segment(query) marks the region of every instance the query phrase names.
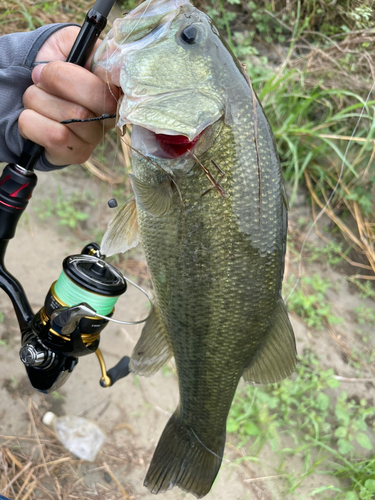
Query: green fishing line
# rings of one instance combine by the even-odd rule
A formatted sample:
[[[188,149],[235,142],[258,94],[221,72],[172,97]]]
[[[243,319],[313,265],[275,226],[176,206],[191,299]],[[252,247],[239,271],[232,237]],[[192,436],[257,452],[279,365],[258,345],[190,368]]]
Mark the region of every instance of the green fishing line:
[[[77,305],[83,302],[87,303],[90,306],[99,314],[104,315],[110,314],[119,297],[117,296],[113,297],[109,297],[93,293],[88,291],[72,282],[63,271],[54,286],[55,293],[60,300],[70,307]]]

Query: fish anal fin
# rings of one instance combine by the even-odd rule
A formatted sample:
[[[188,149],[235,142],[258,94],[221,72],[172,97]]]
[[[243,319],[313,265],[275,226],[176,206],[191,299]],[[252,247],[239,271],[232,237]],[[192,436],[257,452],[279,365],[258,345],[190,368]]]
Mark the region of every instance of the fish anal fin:
[[[130,370],[136,374],[146,376],[150,376],[159,370],[172,356],[172,352],[168,343],[165,331],[160,319],[157,308],[154,306],[149,317],[144,326],[140,337],[133,351],[130,362]]]
[[[254,384],[266,384],[279,382],[292,374],[295,368],[296,362],[296,345],[293,330],[283,301],[281,297],[277,304],[272,326],[265,344],[252,362],[250,366],[244,370],[243,377],[245,381]]]
[[[191,493],[198,498],[205,496],[210,490],[221,464],[225,440],[225,431],[215,439],[215,443],[203,443],[192,428],[185,425],[175,413],[170,418],[160,438],[144,482],[145,486],[154,494],[166,491],[174,486],[179,486],[183,491]]]
[[[157,185],[147,184],[131,174],[129,176],[131,180],[137,203],[140,207],[154,217],[161,217],[167,214],[172,204],[173,198],[173,192],[170,181],[167,176],[164,181]]]
[[[138,231],[137,212],[135,199],[133,195],[118,209],[115,215],[109,223],[106,232],[103,237],[101,244],[101,251],[104,255],[109,256],[119,253],[123,253],[137,245],[139,240]]]

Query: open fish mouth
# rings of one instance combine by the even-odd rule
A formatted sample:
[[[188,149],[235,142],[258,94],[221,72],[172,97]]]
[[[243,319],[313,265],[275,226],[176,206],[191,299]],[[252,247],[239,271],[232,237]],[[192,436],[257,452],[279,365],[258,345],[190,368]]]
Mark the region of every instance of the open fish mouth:
[[[176,159],[190,152],[193,152],[194,148],[202,136],[210,126],[206,128],[191,140],[187,136],[180,134],[173,134],[159,133],[138,125],[133,125],[132,130],[132,145],[135,149],[148,156],[152,156],[163,159]]]
[[[181,135],[173,135],[159,134],[155,134],[156,141],[158,142],[161,148],[166,155],[171,158],[177,158],[181,156],[187,152],[192,150],[203,132],[202,132],[191,141],[190,141],[188,137]]]

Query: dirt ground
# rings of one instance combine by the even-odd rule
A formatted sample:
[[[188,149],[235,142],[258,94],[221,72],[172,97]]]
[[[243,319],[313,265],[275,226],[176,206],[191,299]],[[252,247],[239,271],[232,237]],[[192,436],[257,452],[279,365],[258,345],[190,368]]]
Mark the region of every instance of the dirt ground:
[[[104,389],[99,385],[100,371],[96,356],[83,357],[65,385],[56,393],[46,396],[34,391],[27,379],[25,370],[19,359],[20,335],[9,297],[0,291],[0,310],[4,315],[4,321],[0,325],[0,364],[1,370],[0,393],[0,438],[3,443],[7,436],[25,436],[32,431],[27,410],[30,406],[30,399],[36,404],[39,416],[49,409],[59,415],[79,415],[96,421],[107,434],[108,438],[95,463],[80,464],[77,470],[92,496],[98,495],[98,484],[108,485],[108,480],[103,463],[112,459],[111,469],[132,499],[139,498],[147,500],[155,498],[142,485],[154,448],[170,414],[174,411],[178,402],[178,389],[172,367],[161,371],[151,378],[136,378],[131,374],[110,388]],[[78,253],[90,239],[95,240],[94,234],[99,225],[103,230],[112,213],[105,203],[111,196],[110,188],[92,179],[79,167],[72,167],[62,173],[38,174],[39,182],[27,212],[18,228],[16,236],[10,243],[6,257],[6,266],[23,284],[35,312],[40,308],[50,285],[60,276],[62,260],[68,255]],[[276,475],[271,450],[262,452],[262,465],[238,463],[239,453],[229,442],[234,442],[233,436],[228,436],[228,444],[219,477],[207,498],[218,500],[270,500],[288,497],[283,494],[282,481],[268,477]],[[56,217],[51,217],[42,222],[35,211],[43,199],[56,198],[59,186],[64,197],[76,191],[90,190],[96,201],[83,231],[77,234],[59,225]],[[355,371],[345,362],[336,342],[328,332],[315,333],[308,330],[303,322],[292,314],[291,318],[295,331],[299,353],[303,355],[304,347],[310,347],[320,356],[324,367],[332,367],[337,375],[349,378],[357,376]],[[143,326],[124,326],[110,323],[102,334],[101,346],[108,368],[116,364],[123,355],[130,354]],[[331,271],[330,277],[336,284],[330,298],[345,318],[343,340],[350,342],[355,326],[351,319],[351,310],[364,301],[351,291],[341,274]],[[147,315],[147,301],[139,291],[130,286],[118,303],[115,315],[116,319],[135,320]],[[345,390],[373,399],[375,395],[373,383],[353,384],[347,382]],[[289,498],[310,498],[303,492],[326,483],[326,478],[312,474],[297,495]],[[159,500],[192,497],[176,488],[158,496]],[[295,220],[307,211],[303,204],[291,213],[291,231]],[[109,500],[127,497],[109,492],[100,497]],[[327,271],[322,266],[316,270],[323,274]],[[310,238],[320,244],[314,233]],[[31,499],[45,497],[30,495]],[[136,252],[135,258],[143,260]],[[147,288],[147,280],[141,284]]]

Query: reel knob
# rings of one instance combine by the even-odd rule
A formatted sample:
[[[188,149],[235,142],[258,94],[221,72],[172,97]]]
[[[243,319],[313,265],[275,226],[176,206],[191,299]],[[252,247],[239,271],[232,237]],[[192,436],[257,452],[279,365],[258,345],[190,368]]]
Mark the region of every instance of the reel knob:
[[[42,351],[38,351],[35,346],[26,344],[22,346],[19,353],[21,361],[27,366],[37,367],[43,364],[47,357],[47,353]]]
[[[45,369],[51,366],[55,358],[55,353],[44,347],[33,334],[29,334],[24,340],[24,343],[21,348],[19,352],[20,359],[26,367],[31,367],[35,368],[42,367]]]

